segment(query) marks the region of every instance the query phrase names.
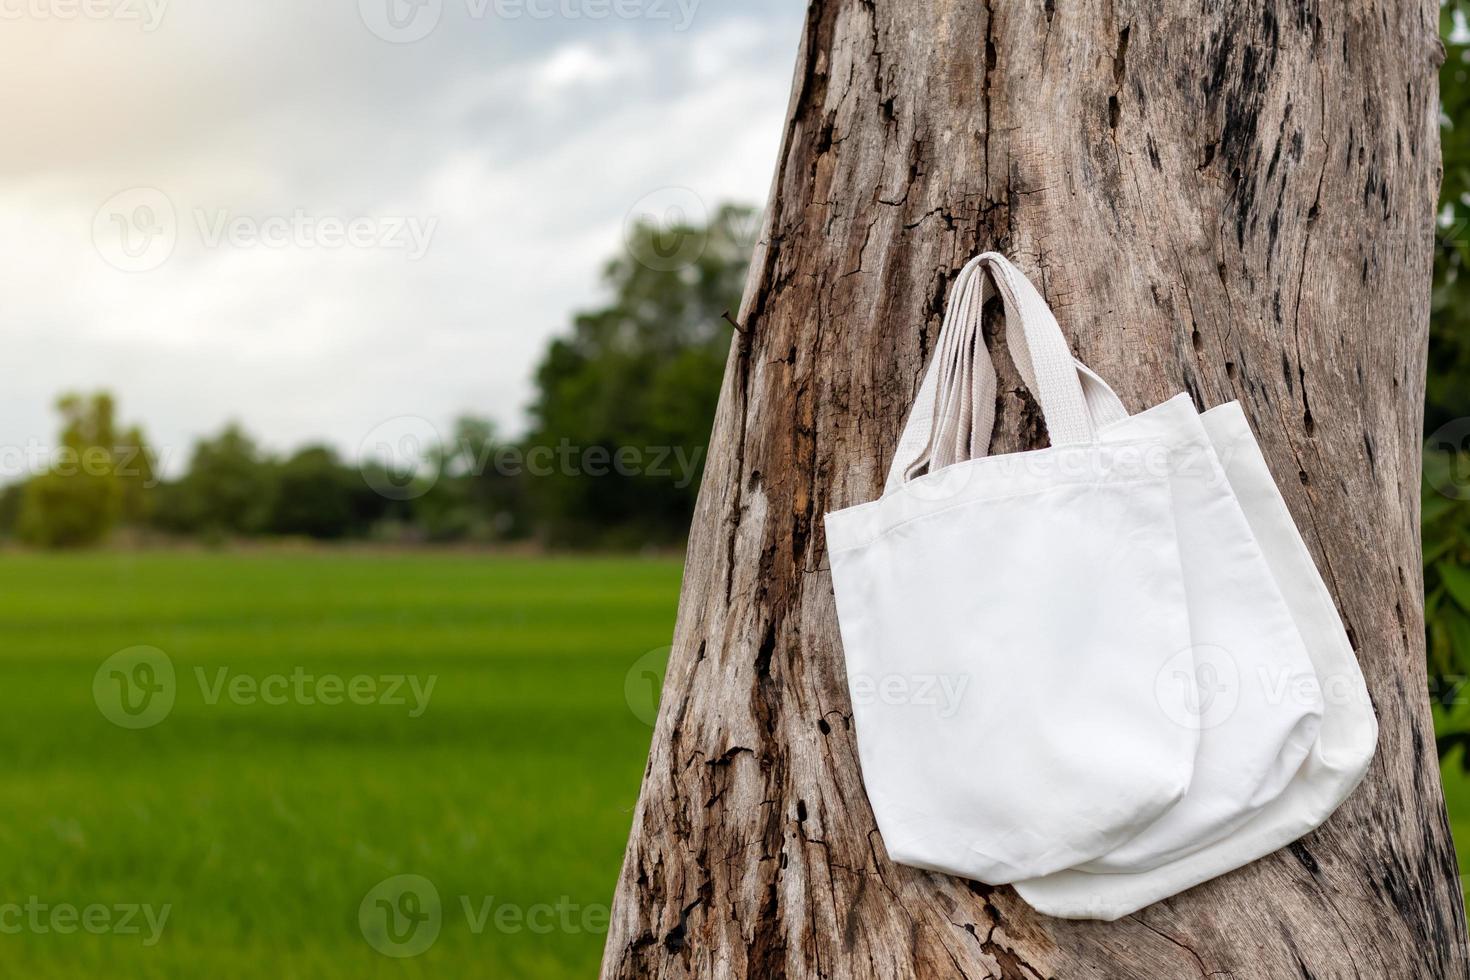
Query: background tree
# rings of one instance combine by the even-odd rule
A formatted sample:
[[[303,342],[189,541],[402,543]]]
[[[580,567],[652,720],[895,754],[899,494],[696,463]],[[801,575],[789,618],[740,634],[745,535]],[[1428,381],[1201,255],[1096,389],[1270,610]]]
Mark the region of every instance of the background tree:
[[[1425,688],[1418,483],[1438,166],[1435,6],[1427,2],[1378,6],[1231,4],[873,2],[816,0],[809,8],[780,159],[727,370],[691,538],[679,619],[651,754],[615,901],[603,972],[610,976],[1053,977],[1470,976],[1461,894],[1438,781]],[[892,864],[863,795],[821,526],[822,513],[875,497],[942,315],[947,288],[966,258],[989,247],[1013,255],[1046,293],[1076,349],[1137,410],[1184,389],[1203,407],[1238,399],[1342,613],[1381,721],[1379,749],[1365,783],[1324,826],[1285,850],[1112,924],[1064,922],[1035,915],[1013,892]],[[1035,447],[1044,430],[1002,353],[996,453]]]
[[[365,535],[372,525],[395,509],[396,502],[382,495],[368,485],[356,468],[344,465],[331,447],[308,445],[278,465],[275,476],[275,485],[265,528],[273,534],[332,540]]]
[[[1441,129],[1443,172],[1436,240],[1435,273],[1426,391],[1426,429],[1430,434],[1452,420],[1470,417],[1470,47],[1469,0],[1449,0],[1440,6],[1440,31],[1447,55],[1440,69]]]
[[[171,489],[172,506],[166,508],[175,527],[198,533],[245,536],[258,533],[266,527],[277,491],[273,464],[237,423],[226,426],[217,436],[200,440],[194,447],[187,473]]]
[[[433,449],[428,465],[437,478],[429,492],[413,500],[412,521],[429,540],[468,540],[482,542],[509,540],[525,536],[529,531],[526,510],[528,494],[519,468],[513,464],[521,457],[514,444],[501,439],[493,420],[467,415],[456,420],[450,441]]]
[[[0,488],[0,540],[11,537],[15,534],[21,509],[24,492],[24,482],[15,482]]]
[[[56,457],[47,469],[27,482],[22,491],[16,523],[18,533],[25,542],[44,547],[70,547],[94,544],[104,539],[120,521],[139,522],[146,516],[149,502],[147,491],[154,479],[153,459],[138,426],[118,431],[113,398],[104,392],[89,397],[75,394],[64,395],[56,404],[63,421]]]
[[[730,332],[722,315],[736,306],[748,260],[751,211],[726,205],[704,226],[676,222],[664,228],[645,223],[634,226],[623,253],[607,264],[603,280],[613,296],[609,306],[576,315],[571,335],[554,340],[537,370],[527,448],[560,446],[564,441],[580,453],[595,447],[610,455],[625,447],[637,451],[645,464],[658,452],[682,450],[686,459],[701,458],[713,418]],[[644,472],[593,477],[581,469],[565,470],[558,465],[550,474],[536,476],[530,497],[536,519],[554,543],[665,543],[683,538],[698,486],[697,476],[681,485],[677,477]]]
[[[1438,743],[1443,754],[1470,744],[1470,550],[1470,264],[1470,67],[1470,29],[1465,18],[1470,2],[1451,0],[1440,7],[1440,30],[1448,55],[1440,70],[1441,134],[1444,173],[1436,238],[1435,273],[1426,388],[1426,453],[1424,462],[1423,525],[1429,682],[1435,705]],[[1460,752],[1459,764],[1470,770],[1470,752]]]

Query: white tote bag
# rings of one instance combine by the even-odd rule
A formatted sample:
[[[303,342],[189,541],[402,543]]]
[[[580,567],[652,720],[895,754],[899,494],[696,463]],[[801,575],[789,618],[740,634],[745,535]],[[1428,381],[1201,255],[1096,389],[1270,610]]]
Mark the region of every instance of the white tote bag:
[[[1074,404],[1092,435],[1093,461],[1142,448],[1148,474],[1165,476],[1172,500],[1191,637],[1155,668],[1152,715],[1176,726],[1168,738],[1188,737],[1202,727],[1192,784],[1181,800],[1129,835],[1114,834],[1114,847],[1080,863],[1091,871],[1147,869],[1227,835],[1282,791],[1314,742],[1322,708],[1306,684],[1314,675],[1291,618],[1190,403],[1182,396],[1130,419],[1101,380],[1056,350],[1061,334],[1039,293],[1002,257],[990,253],[976,261],[993,273],[1007,306],[1007,336],[1024,379],[1037,389],[1032,353],[1038,343],[1049,346],[1048,366],[1060,370],[1065,359],[1075,386],[1086,391]],[[994,375],[982,345],[943,337],[917,406],[923,408],[933,390],[935,426],[917,409],[910,419],[884,502],[902,490],[933,497],[936,477],[970,485],[977,458],[898,486],[902,474],[983,453],[989,434]],[[842,575],[834,541],[833,568],[849,668],[871,665],[869,630],[849,630],[850,606],[843,592],[863,592],[873,569],[849,554]],[[901,731],[864,737],[864,714],[854,686],[860,749],[869,790],[886,842],[890,835],[878,802],[888,778],[868,762],[878,752],[907,756]],[[1098,730],[1079,732],[1044,698],[1029,705],[1059,740],[1095,741]],[[967,547],[989,553],[1016,534],[1014,522],[978,538],[976,527],[952,527]],[[1131,616],[1157,617],[1170,599],[1144,591],[1118,597]],[[984,850],[995,814],[987,812],[961,825],[981,839],[973,847]],[[975,673],[983,684],[1016,669],[1016,658],[1000,658]],[[1106,663],[1106,649],[1084,640],[1073,663]],[[932,788],[909,796],[908,810],[922,814],[936,794]],[[975,291],[963,280],[956,285],[960,311],[978,317],[978,309],[963,301]],[[861,617],[882,616],[882,599],[869,589]],[[1010,754],[1009,743],[966,746],[989,756]],[[991,625],[978,617],[960,627],[985,638]],[[1107,702],[1118,693],[1106,684],[1091,691],[1093,701]],[[933,640],[963,647],[971,638],[951,632]],[[922,443],[914,466],[898,466]],[[1045,783],[1059,773],[1042,769],[1035,777]],[[1058,800],[1059,817],[1078,816]],[[1206,677],[1212,685],[1209,700],[1200,699]],[[948,334],[957,309],[953,301],[944,333]],[[1025,461],[1036,453],[992,460]],[[1064,610],[1073,595],[1055,596]],[[1272,697],[1285,688],[1297,697]],[[1106,417],[1109,423],[1099,429],[1095,416]],[[1046,514],[1026,506],[1027,517]],[[889,843],[896,860],[906,858]]]
[[[1140,463],[1164,448],[1146,439],[1101,448],[1072,359],[1056,324],[1012,316],[1012,351],[1025,366],[1053,445],[1032,453],[969,460],[905,480],[906,456],[894,460],[889,490],[879,500],[826,515],[827,539],[864,781],[887,851],[895,861],[999,884],[1055,872],[1097,858],[1130,839],[1181,799],[1191,784],[1197,739],[1185,691],[1158,686],[1159,673],[1191,642],[1169,477]],[[993,406],[994,378],[977,326],[986,283],[982,256],[964,268],[951,297],[940,343],[910,420],[905,445],[942,458],[970,443],[954,405]]]
[[[1233,402],[1207,411],[1201,419],[1301,634],[1312,661],[1324,706],[1319,738],[1286,789],[1230,835],[1162,865],[1145,871],[1103,874],[1069,871],[1015,884],[1022,897],[1041,912],[1056,916],[1113,920],[1258,859],[1316,829],[1360,783],[1376,751],[1377,719],[1354,653],[1332,599],[1273,480],[1239,405]]]

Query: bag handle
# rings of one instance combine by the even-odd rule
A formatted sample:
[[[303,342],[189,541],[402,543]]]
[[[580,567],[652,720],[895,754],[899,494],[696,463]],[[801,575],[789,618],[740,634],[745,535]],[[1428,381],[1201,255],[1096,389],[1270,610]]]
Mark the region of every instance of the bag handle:
[[[974,444],[993,424],[996,387],[995,369],[987,353],[982,358],[974,355],[985,350],[980,332],[980,312],[989,296],[989,287],[978,256],[965,264],[951,288],[938,341],[909,415],[888,474],[885,493],[926,467],[936,469],[983,449]],[[964,363],[969,365],[968,385],[961,386],[956,380]],[[970,436],[968,448],[961,444],[968,427]],[[968,405],[961,399],[968,394]]]
[[[981,331],[981,312],[990,293],[992,277],[1005,305],[1007,344],[1021,377],[1038,401],[1053,445],[1086,444],[1095,441],[1097,428],[1128,416],[1119,398],[1102,379],[1071,354],[1057,321],[1036,289],[1017,268],[997,252],[986,252],[970,260],[962,269],[951,290],[937,348],[924,377],[904,429],[885,484],[885,494],[925,470],[932,472],[957,461],[986,456],[994,424],[996,374]]]
[[[993,365],[988,357],[975,357],[976,349],[984,350],[980,326],[982,309],[988,297],[989,283],[978,262],[972,260],[961,271],[952,290],[945,321],[955,326],[949,331],[941,330],[941,339],[934,361],[935,386],[933,419],[937,425],[926,443],[927,456],[935,468],[963,459],[985,448],[974,444],[979,432],[973,421],[977,416],[992,426],[997,381]]]

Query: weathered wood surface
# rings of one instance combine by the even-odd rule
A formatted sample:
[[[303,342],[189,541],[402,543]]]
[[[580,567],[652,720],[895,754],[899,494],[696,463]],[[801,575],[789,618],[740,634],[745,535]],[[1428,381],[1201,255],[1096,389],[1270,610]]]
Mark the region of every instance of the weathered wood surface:
[[[691,541],[672,662],[616,901],[603,970],[605,977],[1412,978],[1470,976],[1459,884],[1438,778],[1424,683],[1417,488],[1434,208],[1438,184],[1436,7],[1430,1],[1352,3],[819,0],[809,8],[781,157],[732,352]],[[1185,389],[1203,406],[1239,399],[1349,626],[1382,723],[1379,751],[1365,784],[1323,828],[1276,855],[1113,924],[1066,922],[1037,916],[1012,893],[889,863],[862,790],[821,525],[823,512],[874,498],[938,327],[947,283],[969,255],[988,247],[1007,252],[1042,286],[1079,354],[1114,383],[1133,411]],[[1003,377],[996,452],[1032,447],[1043,434],[1001,354]]]

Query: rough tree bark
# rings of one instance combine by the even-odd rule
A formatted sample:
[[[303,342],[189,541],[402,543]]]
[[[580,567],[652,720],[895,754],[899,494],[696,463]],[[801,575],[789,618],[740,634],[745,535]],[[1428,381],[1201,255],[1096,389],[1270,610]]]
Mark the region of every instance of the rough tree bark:
[[[742,308],[690,543],[675,648],[608,936],[603,976],[1120,978],[1470,977],[1459,883],[1440,789],[1425,690],[1417,491],[1434,209],[1439,179],[1436,6],[1429,0],[1153,3],[1136,0],[815,0],[808,13],[778,170]],[[1075,348],[1137,410],[1184,389],[1203,407],[1239,399],[1345,618],[1382,722],[1379,750],[1365,784],[1323,828],[1275,855],[1113,924],[1059,921],[1033,914],[1013,892],[891,864],[862,791],[820,515],[875,496],[939,323],[947,285],[967,257],[989,247],[1009,253],[1045,291]],[[999,352],[1003,374],[995,452],[1029,449],[1044,439],[1035,411]]]

